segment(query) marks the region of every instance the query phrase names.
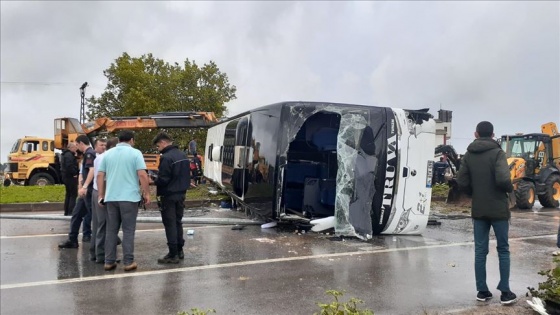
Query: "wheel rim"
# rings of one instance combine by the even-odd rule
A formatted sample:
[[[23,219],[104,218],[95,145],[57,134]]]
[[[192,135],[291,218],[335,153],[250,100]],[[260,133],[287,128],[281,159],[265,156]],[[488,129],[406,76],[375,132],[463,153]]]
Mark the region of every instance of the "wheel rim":
[[[36,185],[39,186],[44,186],[48,185],[49,181],[48,180],[44,178],[41,178],[37,180]]]
[[[560,201],[560,182],[556,181],[558,182],[554,182],[553,187],[552,187],[554,192],[553,195],[553,199],[558,201],[559,199]]]
[[[530,188],[528,191],[528,202],[531,204],[533,204],[535,199],[535,193],[533,188]]]

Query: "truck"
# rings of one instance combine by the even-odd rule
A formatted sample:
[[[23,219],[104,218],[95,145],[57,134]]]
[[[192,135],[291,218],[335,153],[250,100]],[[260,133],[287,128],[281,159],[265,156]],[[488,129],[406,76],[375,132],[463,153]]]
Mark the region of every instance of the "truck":
[[[7,168],[4,171],[5,178],[16,184],[25,185],[42,185],[61,184],[61,179],[59,154],[55,152],[55,146],[54,139],[44,138],[32,136],[26,136],[16,140],[8,156]]]
[[[79,119],[67,117],[54,119],[54,139],[27,136],[17,140],[13,146],[8,156],[7,168],[4,175],[13,183],[21,185],[43,185],[62,184],[60,169],[60,154],[56,151],[65,149],[69,142],[73,142],[80,135],[85,134],[91,139],[101,135],[125,129],[137,130],[146,129],[177,128],[207,128],[218,122],[213,112],[166,112],[153,115],[145,116],[113,117],[102,117],[90,122],[80,124]],[[148,170],[157,171],[159,163],[159,154],[143,154]]]
[[[264,221],[302,220],[311,224],[316,220],[331,219],[337,235],[369,239],[378,234],[421,234],[426,228],[430,209],[435,138],[435,121],[427,109],[411,110],[363,105],[320,102],[282,102],[254,109],[222,121],[209,129],[206,142],[204,176],[220,187],[249,215]]]

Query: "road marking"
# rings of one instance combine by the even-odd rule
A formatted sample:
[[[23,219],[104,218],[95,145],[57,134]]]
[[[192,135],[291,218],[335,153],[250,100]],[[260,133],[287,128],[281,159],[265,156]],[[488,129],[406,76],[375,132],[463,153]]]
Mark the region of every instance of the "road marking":
[[[0,236],[0,239],[14,239],[25,238],[46,237],[51,237],[68,236],[68,232],[63,234],[51,234],[31,235],[9,236]],[[223,225],[217,225],[215,226],[204,226],[202,227],[198,226],[194,227],[188,226],[184,226],[184,228],[194,229],[195,230],[211,228],[226,227],[231,228],[231,226]],[[136,230],[136,233],[145,232],[153,232],[164,231],[164,228],[161,228],[157,229],[146,229]]]
[[[366,251],[358,251],[326,254],[279,258],[217,264],[160,270],[146,271],[135,271],[134,273],[114,274],[68,279],[20,283],[0,285],[0,290],[62,284],[77,283],[94,281],[146,276],[185,272],[217,269],[274,263],[296,261],[326,258],[336,258],[348,256],[357,256],[374,254],[406,251],[439,248],[443,248],[474,245],[472,241],[466,242],[423,246],[404,248],[396,248]],[[558,237],[556,233],[552,235],[546,235],[523,237],[511,238],[510,241],[520,241],[533,239]],[[489,242],[495,242],[494,239]]]

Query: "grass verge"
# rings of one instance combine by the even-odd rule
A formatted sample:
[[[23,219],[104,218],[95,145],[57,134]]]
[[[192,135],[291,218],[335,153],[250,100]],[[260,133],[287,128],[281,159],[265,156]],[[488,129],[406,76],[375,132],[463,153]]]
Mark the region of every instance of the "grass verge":
[[[8,187],[0,186],[0,204],[21,203],[61,202],[64,202],[65,194],[65,189],[64,185],[34,186],[22,186],[12,185]],[[209,192],[210,185],[204,184],[188,189],[186,199],[189,200],[223,200],[226,195],[219,193],[215,195]],[[150,186],[151,190],[152,200],[155,200],[156,190],[155,186]]]

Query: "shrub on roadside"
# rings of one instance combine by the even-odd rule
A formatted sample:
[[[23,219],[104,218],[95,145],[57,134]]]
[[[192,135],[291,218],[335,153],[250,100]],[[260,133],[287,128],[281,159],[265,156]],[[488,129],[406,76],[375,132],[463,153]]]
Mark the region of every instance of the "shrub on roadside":
[[[316,303],[322,310],[318,313],[314,313],[314,315],[374,315],[373,311],[367,309],[361,310],[358,308],[358,304],[362,304],[364,302],[362,300],[355,298],[351,298],[345,302],[338,299],[343,296],[344,292],[333,290],[327,290],[326,294],[333,297],[333,301],[329,303]]]
[[[554,257],[554,263],[555,267],[547,270],[540,271],[539,274],[546,277],[545,281],[538,284],[538,290],[532,287],[528,287],[530,295],[536,297],[540,298],[546,302],[551,302],[560,307],[560,259]]]

